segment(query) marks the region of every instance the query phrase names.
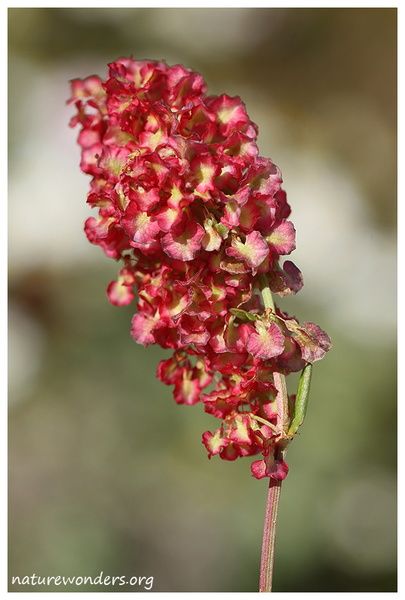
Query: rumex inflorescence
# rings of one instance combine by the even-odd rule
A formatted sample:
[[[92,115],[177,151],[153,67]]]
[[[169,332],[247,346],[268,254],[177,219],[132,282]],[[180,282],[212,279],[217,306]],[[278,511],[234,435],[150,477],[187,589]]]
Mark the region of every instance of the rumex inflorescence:
[[[259,156],[256,140],[258,132],[239,97],[206,95],[204,78],[180,65],[169,66],[164,62],[120,59],[110,64],[105,82],[97,76],[73,80],[71,100],[78,110],[70,125],[81,125],[78,141],[82,149],[81,170],[92,177],[87,201],[99,214],[86,220],[85,231],[90,242],[99,245],[109,257],[123,262],[117,280],[107,286],[110,303],[119,306],[137,302],[131,329],[133,338],[142,345],[157,344],[174,352],[172,356],[158,365],[157,375],[162,382],[174,386],[174,398],[179,405],[202,402],[206,411],[222,421],[218,429],[201,436],[210,457],[217,454],[227,460],[263,453],[263,458],[252,463],[253,476],[283,479],[289,469],[277,451],[280,440],[274,373],[288,374],[322,358],[331,345],[328,336],[315,323],[301,323],[278,308],[263,309],[259,283],[264,277],[271,291],[281,296],[298,292],[303,283],[300,271],[291,261],[280,262],[280,257],[291,253],[295,247],[295,232],[279,169],[270,159]]]

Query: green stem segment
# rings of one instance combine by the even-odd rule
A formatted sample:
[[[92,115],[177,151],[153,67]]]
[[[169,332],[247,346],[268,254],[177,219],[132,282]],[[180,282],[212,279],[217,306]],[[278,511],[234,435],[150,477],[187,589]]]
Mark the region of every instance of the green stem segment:
[[[289,425],[289,418],[288,395],[285,375],[281,373],[275,372],[273,375],[274,379],[274,383],[277,390],[277,394],[276,399],[278,419],[277,426],[280,434],[287,433]],[[275,314],[275,306],[270,288],[266,279],[265,275],[261,275],[259,279],[260,286],[263,302],[265,309],[270,310]]]
[[[271,309],[275,313],[275,305],[273,299],[272,294],[267,281],[266,277],[263,273],[259,278],[260,288],[265,309]]]

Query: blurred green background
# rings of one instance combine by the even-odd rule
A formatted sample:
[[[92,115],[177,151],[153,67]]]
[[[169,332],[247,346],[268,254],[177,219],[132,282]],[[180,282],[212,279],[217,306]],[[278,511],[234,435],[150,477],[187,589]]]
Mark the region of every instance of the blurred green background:
[[[131,309],[110,307],[105,294],[106,285],[115,275],[118,266],[87,242],[81,227],[89,211],[84,202],[89,179],[79,172],[75,131],[69,130],[68,79],[105,72],[106,63],[122,55],[179,62],[204,74],[211,93],[240,94],[258,127],[261,152],[281,167],[298,234],[298,247],[292,258],[303,270],[306,285],[300,295],[279,304],[303,320],[313,320],[329,331],[335,347],[315,371],[306,425],[289,451],[290,474],[283,487],[278,529],[274,591],[394,591],[396,587],[396,15],[395,9],[9,9],[9,280],[10,284],[9,447],[10,575],[123,575],[154,576],[154,591],[256,591],[266,484],[250,477],[249,459],[230,463],[207,459],[199,437],[216,423],[200,407],[176,407],[169,388],[156,381],[155,368],[164,351],[134,345],[129,334]],[[15,590],[38,591],[39,587],[11,587]]]

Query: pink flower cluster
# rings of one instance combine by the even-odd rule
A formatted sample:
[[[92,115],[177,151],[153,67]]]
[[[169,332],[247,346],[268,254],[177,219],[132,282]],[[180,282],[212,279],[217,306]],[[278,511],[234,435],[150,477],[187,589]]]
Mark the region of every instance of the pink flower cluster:
[[[180,404],[203,403],[206,412],[222,420],[216,432],[204,432],[202,439],[210,457],[217,454],[226,461],[262,453],[264,458],[251,464],[254,477],[284,478],[289,470],[278,451],[275,373],[287,374],[323,357],[330,345],[329,337],[314,323],[301,324],[278,309],[264,311],[258,281],[264,276],[272,292],[281,296],[297,292],[303,285],[301,273],[291,261],[279,262],[295,248],[295,233],[279,170],[270,159],[259,156],[256,140],[258,131],[239,97],[206,95],[206,84],[200,75],[179,65],[122,58],[110,64],[105,82],[97,76],[72,80],[72,100],[78,109],[70,125],[81,125],[78,141],[82,149],[81,170],[92,176],[87,202],[99,212],[86,220],[85,229],[89,241],[100,246],[109,257],[123,262],[118,278],[108,286],[109,302],[120,307],[136,301],[137,311],[132,320],[132,337],[143,345],[156,344],[174,351],[172,357],[159,363],[157,375],[162,382],[174,386],[174,399]]]

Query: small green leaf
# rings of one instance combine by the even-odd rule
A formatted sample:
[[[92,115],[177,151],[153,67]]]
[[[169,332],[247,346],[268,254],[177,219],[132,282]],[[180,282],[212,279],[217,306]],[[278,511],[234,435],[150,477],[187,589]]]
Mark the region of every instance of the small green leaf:
[[[292,436],[298,431],[304,420],[307,408],[312,371],[312,364],[307,364],[302,371],[299,382],[294,409],[294,416],[291,422],[288,432],[288,436]]]
[[[233,308],[231,308],[229,312],[240,320],[245,321],[256,321],[259,317],[259,315],[254,314],[241,309]]]

